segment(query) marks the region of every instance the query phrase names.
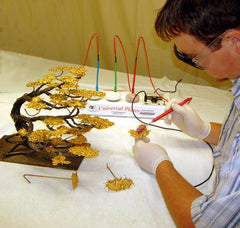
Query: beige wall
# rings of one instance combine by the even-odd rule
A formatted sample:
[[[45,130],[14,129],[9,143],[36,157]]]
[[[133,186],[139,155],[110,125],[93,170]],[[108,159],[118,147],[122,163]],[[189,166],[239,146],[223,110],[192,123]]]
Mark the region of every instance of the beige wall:
[[[124,45],[127,55],[130,73],[134,71],[134,64],[138,38],[143,35],[146,43],[152,77],[161,77],[165,75],[172,79],[177,80],[182,78],[184,82],[189,82],[198,84],[215,86],[221,88],[228,88],[232,83],[218,83],[209,76],[184,64],[179,62],[173,54],[172,49],[172,43],[166,43],[161,41],[154,32],[154,22],[157,11],[163,4],[165,0],[0,0],[1,8],[0,20],[1,22],[1,33],[0,48],[6,50],[58,60],[72,63],[83,64],[90,38],[95,33],[99,35],[100,49],[100,67],[102,68],[114,70],[114,57],[113,38],[115,34],[119,35]],[[137,74],[148,75],[144,51],[142,42],[139,51]],[[90,51],[87,63],[90,66],[96,66],[96,41],[94,38]],[[120,44],[117,41],[118,70],[124,72],[126,68]]]

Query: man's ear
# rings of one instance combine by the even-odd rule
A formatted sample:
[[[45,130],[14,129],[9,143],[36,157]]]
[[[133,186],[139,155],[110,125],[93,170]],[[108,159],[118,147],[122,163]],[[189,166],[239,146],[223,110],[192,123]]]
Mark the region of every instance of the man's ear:
[[[240,30],[234,29],[232,30],[227,31],[225,35],[224,34],[224,38],[226,38],[226,39],[231,41],[231,42],[235,47],[237,52],[240,54]]]

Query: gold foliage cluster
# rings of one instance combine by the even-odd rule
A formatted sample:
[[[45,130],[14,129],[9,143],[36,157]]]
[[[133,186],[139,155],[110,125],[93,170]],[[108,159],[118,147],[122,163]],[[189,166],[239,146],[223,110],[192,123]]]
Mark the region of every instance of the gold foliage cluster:
[[[36,82],[31,82],[27,83],[26,87],[27,86],[28,87],[36,87],[43,84],[48,84],[52,82],[52,81],[56,79],[56,75],[54,74],[48,74],[44,76],[44,79],[37,80]]]
[[[107,163],[107,167],[109,171],[110,171],[114,178],[113,180],[109,180],[105,183],[105,187],[106,187],[110,190],[115,191],[119,191],[124,190],[130,188],[133,184],[134,186],[134,182],[129,178],[121,178],[123,177],[118,178],[116,177],[108,165]]]
[[[74,172],[74,174],[73,172],[71,177],[72,181],[72,186],[73,190],[77,187],[79,180],[77,173],[78,172]]]
[[[64,164],[71,164],[71,162],[70,161],[66,161],[66,157],[63,155],[59,155],[55,156],[52,160],[52,164],[55,166],[57,166],[59,164],[63,165]]]
[[[87,123],[93,125],[94,125],[95,128],[100,129],[104,129],[109,127],[113,125],[114,123],[106,119],[101,118],[97,116],[93,117],[90,116],[85,114],[82,114],[77,116],[78,119],[81,119],[81,123]]]
[[[141,139],[145,137],[147,137],[150,132],[150,130],[146,129],[148,128],[143,125],[139,125],[137,129],[142,128],[142,130],[140,132],[137,130],[130,129],[129,131],[130,135],[136,139]]]
[[[130,178],[123,178],[119,177],[121,178],[116,178],[112,180],[108,180],[105,185],[108,189],[114,191],[118,191],[130,188],[134,183],[133,182]]]
[[[69,152],[78,156],[82,156],[90,158],[93,157],[98,156],[99,152],[98,151],[93,149],[88,146],[84,145],[86,146],[76,146],[69,148]]]

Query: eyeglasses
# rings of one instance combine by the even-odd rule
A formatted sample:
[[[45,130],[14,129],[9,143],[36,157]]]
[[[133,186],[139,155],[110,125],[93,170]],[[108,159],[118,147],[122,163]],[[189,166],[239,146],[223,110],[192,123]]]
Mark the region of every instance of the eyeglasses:
[[[215,51],[221,48],[221,46],[222,40],[226,32],[223,33],[216,38],[208,45],[197,55],[193,58],[189,57],[189,56],[184,54],[177,50],[177,48],[175,44],[174,45],[174,52],[177,58],[182,61],[196,68],[201,70],[205,70],[208,66],[210,61],[210,53]]]

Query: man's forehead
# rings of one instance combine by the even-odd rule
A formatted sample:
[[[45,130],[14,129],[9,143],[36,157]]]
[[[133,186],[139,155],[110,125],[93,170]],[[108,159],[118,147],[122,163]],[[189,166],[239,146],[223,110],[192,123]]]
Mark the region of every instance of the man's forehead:
[[[185,33],[181,33],[177,36],[173,37],[173,41],[175,44],[178,50],[182,53],[189,56],[193,56],[193,57],[197,55],[205,46],[203,43],[198,40],[193,36]]]

